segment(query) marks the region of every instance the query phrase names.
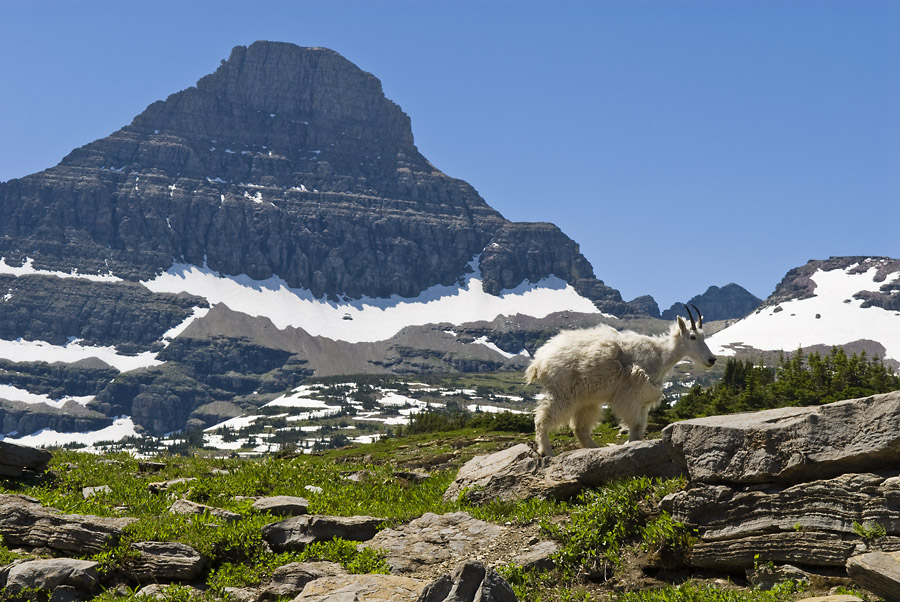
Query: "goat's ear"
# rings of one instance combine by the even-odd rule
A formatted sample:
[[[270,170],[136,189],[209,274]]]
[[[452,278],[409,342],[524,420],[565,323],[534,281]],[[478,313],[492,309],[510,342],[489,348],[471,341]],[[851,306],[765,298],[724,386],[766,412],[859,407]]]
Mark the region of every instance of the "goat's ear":
[[[682,333],[687,334],[688,330],[688,328],[686,323],[684,319],[679,315],[677,316],[676,317],[676,321]]]

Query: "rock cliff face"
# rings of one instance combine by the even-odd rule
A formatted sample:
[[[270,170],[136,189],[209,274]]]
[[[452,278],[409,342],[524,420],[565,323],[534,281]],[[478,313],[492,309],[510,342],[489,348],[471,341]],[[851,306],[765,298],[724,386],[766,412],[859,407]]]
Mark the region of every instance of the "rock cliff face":
[[[900,270],[900,259],[884,257],[849,256],[845,257],[832,257],[826,260],[810,260],[807,264],[790,270],[777,286],[774,292],[766,301],[765,306],[776,306],[780,303],[796,299],[808,299],[817,295],[816,284],[812,277],[817,271],[830,272],[843,269],[849,275],[862,274],[872,270],[874,283],[879,283],[878,290],[860,290],[853,297],[863,301],[862,307],[879,307],[886,310],[900,311],[900,280],[896,275]]]
[[[731,283],[722,287],[710,286],[707,291],[690,299],[687,303],[694,304],[702,310],[704,321],[739,319],[754,311],[763,301],[737,284]],[[675,304],[670,308],[662,312],[661,317],[667,320],[674,319],[676,315],[685,315],[683,309],[680,304]]]
[[[413,296],[435,284],[451,285],[468,271],[467,263],[482,252],[486,291],[495,293],[528,279],[534,282],[552,273],[566,280],[606,312],[633,313],[617,293],[598,280],[575,244],[551,224],[510,224],[463,181],[448,177],[429,163],[414,146],[409,117],[383,94],[379,80],[330,50],[259,41],[248,47],[236,47],[219,68],[192,87],[151,105],[123,129],[70,153],[57,167],[0,185],[0,256],[18,266],[29,256],[37,269],[114,274],[126,280],[146,279],[170,267],[174,260],[261,280],[277,274],[293,287],[310,289],[315,296]]]

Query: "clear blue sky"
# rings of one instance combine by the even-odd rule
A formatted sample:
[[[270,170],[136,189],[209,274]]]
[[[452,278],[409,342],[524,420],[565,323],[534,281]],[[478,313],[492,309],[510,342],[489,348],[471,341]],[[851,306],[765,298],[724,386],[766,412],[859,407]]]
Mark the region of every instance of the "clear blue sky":
[[[811,259],[839,255],[900,255],[900,2],[856,0],[575,1],[483,0],[172,1],[0,0],[0,182],[52,167],[71,150],[119,129],[152,102],[191,85],[218,66],[234,46],[264,39],[331,48],[381,80],[386,94],[410,115],[417,147],[439,170],[469,182],[510,221],[552,221],[577,242],[600,278],[629,298],[651,293],[663,308],[713,286],[736,282],[762,298],[768,296],[786,271]]]

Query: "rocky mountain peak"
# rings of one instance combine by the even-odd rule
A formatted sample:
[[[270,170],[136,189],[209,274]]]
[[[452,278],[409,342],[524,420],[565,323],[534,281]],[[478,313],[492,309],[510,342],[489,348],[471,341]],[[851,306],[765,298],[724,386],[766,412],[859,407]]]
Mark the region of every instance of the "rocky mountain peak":
[[[223,275],[246,275],[258,281],[277,276],[293,288],[307,289],[317,297],[413,297],[434,285],[455,285],[469,272],[472,259],[480,256],[485,290],[493,294],[526,281],[535,282],[555,274],[606,311],[620,315],[633,312],[616,291],[598,281],[575,243],[551,224],[509,223],[469,185],[437,170],[415,149],[409,117],[384,95],[379,80],[331,50],[271,42],[236,47],[226,61],[195,85],[154,103],[119,131],[73,151],[56,167],[0,185],[0,256],[20,266],[29,258],[36,269],[112,274],[129,281],[150,279],[177,263],[207,267]]]

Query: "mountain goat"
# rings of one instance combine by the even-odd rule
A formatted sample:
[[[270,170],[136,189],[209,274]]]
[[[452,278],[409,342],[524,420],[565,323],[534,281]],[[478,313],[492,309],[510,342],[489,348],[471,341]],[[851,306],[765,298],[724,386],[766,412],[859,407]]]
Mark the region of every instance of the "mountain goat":
[[[665,375],[682,359],[687,356],[697,363],[710,367],[717,361],[705,343],[700,310],[695,307],[698,323],[685,305],[690,321],[690,326],[678,315],[668,334],[657,336],[642,335],[631,331],[618,331],[606,325],[580,330],[563,331],[546,342],[536,353],[526,372],[526,383],[539,382],[544,388],[545,396],[538,404],[535,411],[536,442],[539,454],[553,456],[549,435],[551,429],[569,422],[582,448],[598,447],[590,435],[602,416],[603,406],[607,405],[620,421],[629,429],[629,441],[641,440],[646,429],[649,410],[662,400],[661,388]]]

